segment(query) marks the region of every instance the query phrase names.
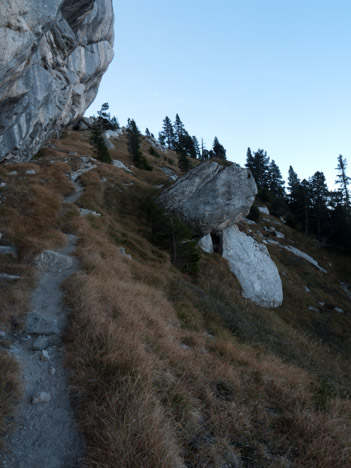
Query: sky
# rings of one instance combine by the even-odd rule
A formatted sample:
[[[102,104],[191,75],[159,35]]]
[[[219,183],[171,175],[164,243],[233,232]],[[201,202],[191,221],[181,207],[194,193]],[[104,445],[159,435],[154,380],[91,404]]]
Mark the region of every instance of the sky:
[[[128,118],[134,118],[142,133],[147,128],[157,136],[166,115],[173,119],[178,112],[188,132],[199,139],[203,138],[207,149],[211,148],[215,135],[226,149],[228,159],[244,166],[248,146],[254,151],[262,147],[279,166],[286,181],[290,164],[301,179],[310,177],[317,171],[323,171],[330,189],[334,185],[338,155],[342,154],[349,163],[348,175],[351,175],[350,101],[351,95],[351,2],[347,0],[172,0],[113,0],[115,15],[115,57],[103,79],[96,99],[85,115],[95,115],[105,101],[109,103],[111,114],[117,117],[121,125],[125,125]]]

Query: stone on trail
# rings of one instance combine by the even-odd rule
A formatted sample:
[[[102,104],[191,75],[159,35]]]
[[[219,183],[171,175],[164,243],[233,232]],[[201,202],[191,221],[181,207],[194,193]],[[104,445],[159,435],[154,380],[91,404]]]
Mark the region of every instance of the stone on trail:
[[[234,273],[241,285],[243,296],[264,307],[277,307],[281,305],[283,301],[283,295],[282,284],[277,267],[271,259],[267,249],[264,245],[258,243],[252,238],[241,232],[237,226],[231,226],[223,231],[222,243],[223,253],[223,257],[228,261],[230,270]]]
[[[34,405],[42,403],[46,403],[50,401],[51,399],[51,397],[49,393],[45,392],[42,392],[38,393],[32,397],[32,404]]]
[[[50,355],[49,357],[48,351],[44,350],[42,350],[40,354],[40,360],[43,361],[49,361],[50,359]]]
[[[41,335],[54,335],[59,334],[59,330],[57,324],[57,320],[44,317],[40,315],[30,314],[27,318],[27,326],[26,331],[28,334]]]
[[[49,338],[45,336],[40,336],[42,337],[38,337],[34,342],[32,346],[32,349],[35,351],[40,351],[48,347],[50,343],[49,340]]]
[[[64,255],[58,253],[54,251],[46,250],[41,253],[37,258],[37,264],[42,271],[51,272],[60,272],[67,269],[72,267],[73,261],[71,257]]]

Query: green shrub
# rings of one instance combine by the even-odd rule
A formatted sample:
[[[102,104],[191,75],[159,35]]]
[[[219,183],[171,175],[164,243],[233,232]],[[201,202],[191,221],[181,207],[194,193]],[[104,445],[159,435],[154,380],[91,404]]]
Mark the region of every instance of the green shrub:
[[[150,155],[151,155],[157,158],[160,158],[160,154],[151,146],[150,146],[148,151]]]
[[[151,202],[147,208],[147,212],[152,231],[151,240],[156,246],[170,253],[172,263],[182,271],[191,274],[196,274],[198,271],[198,263],[200,259],[199,251],[197,246],[197,242],[192,240],[193,234],[192,230],[174,215],[167,213],[165,209],[154,202]]]

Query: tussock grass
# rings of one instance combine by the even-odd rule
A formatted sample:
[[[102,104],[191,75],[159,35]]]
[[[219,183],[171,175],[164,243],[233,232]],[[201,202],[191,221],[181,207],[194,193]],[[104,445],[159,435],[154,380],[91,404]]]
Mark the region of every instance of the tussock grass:
[[[201,254],[199,275],[190,277],[172,265],[169,253],[151,243],[152,229],[145,207],[160,191],[153,186],[168,181],[155,167],[166,164],[178,172],[176,155],[169,153],[157,159],[147,154],[150,144],[144,144],[143,153],[155,171],[148,172],[133,168],[133,175],[104,164],[80,177],[86,191],[76,205],[98,211],[102,216],[81,218],[75,206],[62,206],[62,196],[73,190],[65,175],[79,166],[77,157],[68,154],[71,150],[90,155],[87,133],[68,132],[66,138],[54,142],[56,149],[45,149],[37,160],[38,174],[28,183],[10,188],[9,203],[4,206],[9,242],[15,240],[21,252],[20,262],[10,268],[19,268],[44,246],[60,245],[63,230],[77,234],[80,271],[63,284],[69,313],[69,325],[66,336],[67,351],[66,362],[70,368],[76,415],[87,440],[86,467],[136,467],[151,468],[236,466],[240,458],[244,467],[338,467],[351,465],[350,360],[336,354],[338,338],[344,346],[349,326],[348,315],[340,316],[326,311],[320,317],[305,310],[320,297],[327,302],[341,302],[347,311],[346,298],[337,294],[340,268],[333,257],[335,268],[329,277],[322,276],[312,267],[285,255],[273,246],[270,251],[283,275],[286,303],[281,309],[263,309],[242,298],[239,285],[223,259],[217,255]],[[301,235],[284,226],[279,229],[301,249],[315,256],[322,266],[329,264],[312,241],[303,247]],[[129,164],[129,156],[125,137],[119,137],[111,156]],[[16,238],[16,229],[28,221],[28,227]],[[25,308],[26,295],[12,299]],[[120,246],[132,255],[132,260],[122,256]],[[268,235],[259,223],[260,237]],[[14,208],[19,200],[21,208],[18,214]],[[310,296],[303,290],[306,284],[311,290]],[[325,326],[323,334],[316,326]]]

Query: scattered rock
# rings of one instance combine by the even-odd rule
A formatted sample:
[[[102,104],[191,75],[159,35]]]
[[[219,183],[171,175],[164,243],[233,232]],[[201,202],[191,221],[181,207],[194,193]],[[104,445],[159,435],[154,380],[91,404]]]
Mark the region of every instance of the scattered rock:
[[[74,182],[84,173],[86,173],[96,168],[97,166],[94,164],[90,163],[86,165],[85,165],[76,171],[71,172],[70,177],[73,182]]]
[[[260,212],[261,213],[269,215],[270,214],[268,209],[267,206],[259,206],[258,209]]]
[[[283,301],[283,296],[282,285],[278,270],[276,266],[270,257],[267,248],[263,245],[259,244],[252,238],[241,232],[237,226],[231,226],[223,231],[223,257],[228,261],[230,270],[233,272],[239,281],[243,290],[243,296],[264,307],[277,307],[281,305]]]
[[[33,169],[29,169],[25,171],[25,174],[30,175],[35,175],[36,173],[37,172]]]
[[[12,275],[4,273],[0,273],[0,280],[3,279],[3,280],[14,281],[21,279],[21,277],[16,275]]]
[[[242,168],[235,164],[223,165],[213,161],[208,161],[194,168],[180,178],[157,198],[157,201],[169,211],[177,214],[183,221],[189,225],[199,234],[206,234],[224,229],[240,221],[248,214],[257,192],[256,184],[250,170]]]
[[[318,304],[320,307],[324,307],[325,306],[325,302],[321,301],[319,301]]]
[[[13,246],[0,246],[0,255],[7,255],[11,256],[15,258],[17,257],[17,252],[15,247]]]
[[[335,307],[334,310],[339,313],[343,314],[344,313],[343,309],[339,307]]]
[[[100,217],[101,215],[102,214],[95,212],[97,211],[89,210],[91,209],[80,208],[80,213],[82,216],[86,216],[91,215],[96,217]]]
[[[313,265],[319,270],[324,273],[327,273],[327,271],[321,267],[319,265],[317,261],[316,261],[311,257],[307,254],[292,246],[283,246],[283,248],[297,256],[302,258],[304,259]]]
[[[132,172],[122,161],[116,160],[112,160],[112,165],[117,168],[122,169],[130,173],[132,173]]]
[[[50,375],[55,375],[56,371],[57,370],[53,367],[49,367],[48,372]]]
[[[49,339],[46,337],[45,337],[41,336],[43,337],[38,337],[34,342],[32,346],[32,349],[35,351],[40,351],[48,347],[49,345]]]
[[[8,185],[4,182],[1,182],[0,184],[0,188],[4,188]]]
[[[201,249],[205,252],[210,254],[214,253],[212,238],[210,234],[206,234],[208,235],[202,237],[199,241],[198,244]]]
[[[131,255],[126,253],[124,248],[123,247],[119,247],[119,250],[123,256],[124,256],[130,260],[132,259],[132,256]]]
[[[169,180],[174,181],[175,181],[179,178],[177,174],[173,169],[166,167],[159,167],[158,169],[162,171],[164,174],[168,176]]]
[[[304,287],[306,293],[310,293],[310,290],[306,285],[305,288]]]
[[[42,403],[46,403],[50,401],[51,399],[51,397],[49,393],[43,392],[38,393],[32,397],[32,404],[34,405]]]
[[[0,338],[2,338],[6,337],[6,332],[2,331],[0,331]]]
[[[319,309],[312,306],[310,306],[309,305],[308,310],[315,312],[319,312]]]
[[[27,333],[34,335],[55,335],[59,333],[59,330],[57,324],[57,320],[41,316],[42,315],[31,314],[27,319],[27,327],[26,329]]]
[[[16,172],[15,170],[10,172],[7,174],[13,176],[17,175],[17,171]]]
[[[40,269],[44,271],[59,272],[72,267],[73,261],[70,256],[63,255],[56,252],[55,251],[45,250],[37,257],[36,262]]]
[[[45,361],[49,361],[50,359],[49,355],[47,350],[42,350],[40,354],[40,360]]]
[[[186,344],[181,342],[180,345],[183,349],[188,350],[192,349],[191,348],[190,346],[186,345]]]
[[[271,239],[266,239],[264,242],[267,244],[276,245],[280,245],[279,242]]]

